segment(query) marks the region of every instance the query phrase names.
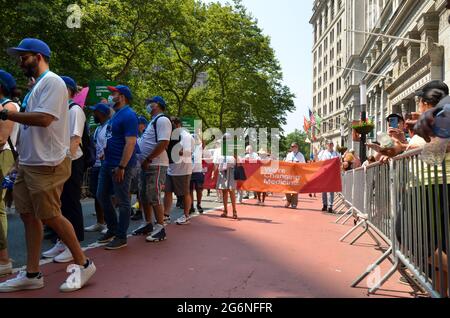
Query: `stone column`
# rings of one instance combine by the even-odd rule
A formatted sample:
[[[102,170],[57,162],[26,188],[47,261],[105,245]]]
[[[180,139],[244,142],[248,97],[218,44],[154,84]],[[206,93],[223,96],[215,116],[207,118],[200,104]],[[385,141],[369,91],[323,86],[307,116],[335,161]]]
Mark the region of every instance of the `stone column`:
[[[379,84],[381,98],[380,99],[381,117],[381,126],[378,130],[383,132],[385,131],[386,123],[385,125],[386,121],[385,120],[387,116],[387,114],[385,114],[385,108],[386,92],[384,88],[384,84],[385,80],[381,80]]]

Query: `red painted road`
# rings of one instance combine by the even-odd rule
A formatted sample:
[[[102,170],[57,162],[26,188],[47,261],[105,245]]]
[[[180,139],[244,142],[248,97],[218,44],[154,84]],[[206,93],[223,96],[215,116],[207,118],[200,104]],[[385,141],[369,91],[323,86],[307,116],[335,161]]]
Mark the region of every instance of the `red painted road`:
[[[302,194],[298,210],[285,209],[280,197],[269,197],[265,207],[247,204],[238,206],[240,220],[222,219],[219,211],[194,218],[189,226],[170,225],[167,230],[169,240],[159,243],[147,243],[143,237],[130,238],[128,247],[117,251],[109,251],[99,248],[87,251],[88,256],[93,259],[97,267],[97,273],[85,288],[69,295],[58,292],[59,286],[67,276],[65,265],[51,264],[43,266],[46,286],[40,290],[0,295],[0,297],[135,297],[177,298],[306,297],[367,297],[366,280],[357,288],[351,288],[350,284],[367,266],[381,255],[375,248],[370,238],[366,235],[353,246],[337,241],[351,226],[334,224],[336,216],[321,213],[321,199],[311,199]],[[410,297],[411,288],[398,283],[399,276],[395,274],[374,297]],[[390,263],[386,262],[380,267],[383,274],[389,267]]]

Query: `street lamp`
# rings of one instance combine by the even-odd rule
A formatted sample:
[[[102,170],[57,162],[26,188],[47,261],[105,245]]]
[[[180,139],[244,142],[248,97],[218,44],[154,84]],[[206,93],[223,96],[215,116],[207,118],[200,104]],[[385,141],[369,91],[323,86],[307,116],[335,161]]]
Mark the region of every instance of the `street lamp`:
[[[361,117],[361,121],[363,124],[366,120],[366,115],[367,95],[367,89],[366,84],[365,82],[361,82],[360,87],[360,97]],[[363,133],[361,133],[360,144],[360,158],[361,162],[365,162],[367,158],[366,157],[366,135],[363,131]]]

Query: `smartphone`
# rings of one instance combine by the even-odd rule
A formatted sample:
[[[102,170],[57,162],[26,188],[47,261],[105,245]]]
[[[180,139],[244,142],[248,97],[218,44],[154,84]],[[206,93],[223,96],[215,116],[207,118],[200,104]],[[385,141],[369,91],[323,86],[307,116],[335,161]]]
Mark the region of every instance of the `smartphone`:
[[[398,129],[398,127],[399,121],[397,117],[392,117],[390,118],[389,119],[389,124],[390,128],[394,128]]]

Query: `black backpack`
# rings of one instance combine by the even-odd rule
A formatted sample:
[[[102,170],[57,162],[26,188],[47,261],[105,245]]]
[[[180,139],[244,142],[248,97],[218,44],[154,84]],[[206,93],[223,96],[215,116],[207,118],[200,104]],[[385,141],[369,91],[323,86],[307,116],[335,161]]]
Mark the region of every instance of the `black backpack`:
[[[168,153],[169,163],[171,164],[175,163],[173,160],[172,155],[172,151],[175,146],[180,142],[181,142],[181,134],[178,139],[179,140],[172,140],[172,138],[170,139],[169,144],[166,149],[167,155]],[[156,126],[157,122],[159,119],[164,117],[170,119],[169,117],[165,115],[161,115],[152,123],[154,131],[155,131],[155,140],[158,144],[158,139]],[[172,134],[175,129],[175,127],[172,123]]]
[[[90,136],[90,132],[89,127],[87,119],[85,123],[82,139],[81,142],[80,147],[83,153],[84,169],[86,170],[89,168],[93,167],[96,161],[96,147],[94,142],[91,138]],[[73,106],[80,106],[76,103],[72,103],[68,106],[70,110]]]

